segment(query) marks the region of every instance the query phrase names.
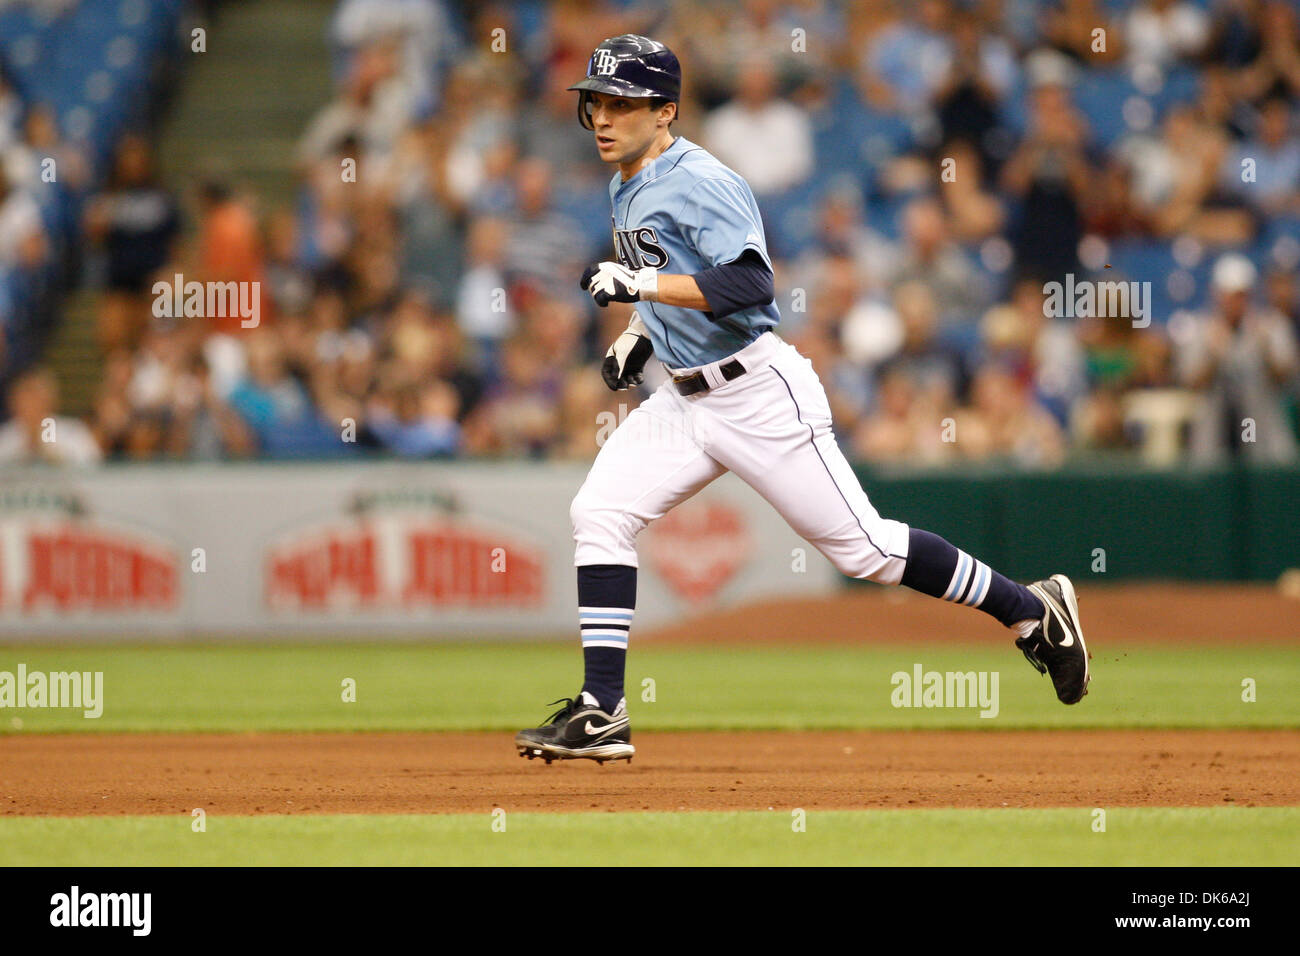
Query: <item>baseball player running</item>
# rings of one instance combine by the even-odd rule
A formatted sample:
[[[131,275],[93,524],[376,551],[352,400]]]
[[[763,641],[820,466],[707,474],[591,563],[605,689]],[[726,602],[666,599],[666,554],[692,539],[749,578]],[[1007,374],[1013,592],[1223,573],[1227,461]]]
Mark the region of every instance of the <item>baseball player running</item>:
[[[677,114],[681,77],[678,59],[664,44],[634,34],[602,41],[589,60],[587,76],[575,85],[580,123],[594,134],[599,157],[619,169],[609,185],[617,260],[588,266],[580,282],[597,304],[634,303],[634,316],[603,359],[602,377],[613,391],[640,384],[652,353],[672,376],[620,424],[603,446],[571,506],[585,680],[577,699],[567,698],[543,726],[519,732],[515,743],[521,756],[561,759],[630,760],[634,754],[624,693],[625,662],[635,606],[638,532],[729,470],[760,492],[796,531],[846,575],[909,588],[984,611],[1018,633],[1015,643],[1039,673],[1049,673],[1061,702],[1074,705],[1087,693],[1090,674],[1074,587],[1062,573],[1026,586],[1012,581],[943,538],[878,515],[835,442],[827,398],[810,362],[772,331],[779,321],[771,266],[759,211],[747,183],[704,149],[670,131]]]

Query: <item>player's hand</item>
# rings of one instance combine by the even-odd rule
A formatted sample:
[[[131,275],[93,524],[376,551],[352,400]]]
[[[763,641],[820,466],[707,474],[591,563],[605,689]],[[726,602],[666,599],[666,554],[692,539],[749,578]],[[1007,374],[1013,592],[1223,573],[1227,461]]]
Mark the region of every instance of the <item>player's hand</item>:
[[[644,378],[643,370],[654,349],[639,316],[634,315],[628,329],[619,336],[608,351],[601,368],[602,377],[611,390],[617,391],[641,384]]]
[[[602,307],[611,302],[635,302],[641,300],[652,301],[657,289],[657,270],[648,267],[635,271],[611,261],[604,261],[589,266],[580,280],[580,287],[589,292],[596,304]]]

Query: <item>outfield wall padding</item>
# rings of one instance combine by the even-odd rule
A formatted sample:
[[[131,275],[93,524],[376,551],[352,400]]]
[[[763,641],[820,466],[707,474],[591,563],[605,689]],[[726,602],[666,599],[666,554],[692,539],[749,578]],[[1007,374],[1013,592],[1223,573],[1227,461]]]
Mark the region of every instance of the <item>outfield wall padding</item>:
[[[1008,575],[1022,580],[1057,571],[1080,576],[1104,575],[1118,579],[1265,580],[1300,565],[1300,468],[1233,468],[1157,471],[1111,466],[1075,467],[1042,474],[982,467],[971,471],[899,472],[858,465],[855,471],[881,514],[936,533]],[[1096,570],[1104,556],[1104,572]]]

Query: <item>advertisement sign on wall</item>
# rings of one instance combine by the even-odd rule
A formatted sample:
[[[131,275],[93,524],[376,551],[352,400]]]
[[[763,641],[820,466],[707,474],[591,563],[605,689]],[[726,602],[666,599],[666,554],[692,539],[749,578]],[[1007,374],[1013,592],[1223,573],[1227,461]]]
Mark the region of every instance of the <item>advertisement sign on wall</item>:
[[[570,636],[576,625],[576,593],[569,505],[586,472],[579,464],[361,464],[130,466],[75,471],[11,470],[0,474],[0,636],[6,639],[124,637],[347,638],[351,639]],[[643,532],[639,545],[638,624],[671,623],[684,615],[782,594],[825,593],[836,589],[838,578],[824,559],[794,560],[800,549],[810,550],[757,494],[732,476],[726,476]]]

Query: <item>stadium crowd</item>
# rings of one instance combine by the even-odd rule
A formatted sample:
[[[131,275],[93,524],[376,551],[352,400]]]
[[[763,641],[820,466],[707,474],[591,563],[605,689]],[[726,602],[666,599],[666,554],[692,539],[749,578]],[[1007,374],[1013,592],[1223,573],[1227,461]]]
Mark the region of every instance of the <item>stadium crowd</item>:
[[[1294,274],[1300,255],[1300,21],[1287,0],[1060,0],[1056,1],[748,0],[624,4],[603,0],[458,5],[437,0],[341,0],[330,29],[335,96],[305,123],[297,152],[298,202],[268,210],[238,182],[208,174],[198,183],[161,181],[148,139],[125,136],[103,189],[86,201],[81,227],[89,253],[103,263],[97,322],[104,369],[88,419],[57,419],[61,441],[41,443],[41,423],[58,414],[58,382],[39,364],[15,380],[8,397],[11,420],[0,428],[0,460],[315,457],[383,453],[412,458],[490,456],[591,458],[606,427],[664,379],[654,362],[641,392],[609,393],[597,370],[605,349],[627,323],[627,307],[598,310],[576,284],[586,263],[611,256],[606,169],[577,121],[573,92],[595,41],[638,31],[664,39],[681,58],[687,86],[674,130],[711,150],[749,180],[765,213],[785,336],[813,361],[831,400],[838,434],[849,456],[883,464],[990,460],[1053,468],[1073,454],[1139,450],[1151,461],[1296,460],[1300,382],[1300,303]],[[33,154],[63,147],[38,110],[13,103],[0,88],[0,267],[47,253],[22,183]],[[152,285],[179,273],[189,280],[260,283],[260,322],[156,316]],[[1152,282],[1158,293],[1120,315],[1045,315],[1045,284],[1066,278]],[[1080,102],[1086,79],[1116,77],[1153,88],[1174,74],[1192,78],[1178,97],[1109,101],[1123,128],[1102,138]],[[1128,243],[1167,251],[1194,291],[1170,302],[1167,273],[1112,270],[1109,252]],[[196,220],[185,222],[180,192],[197,185]],[[849,160],[827,164],[826,143],[845,147]]]

